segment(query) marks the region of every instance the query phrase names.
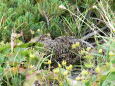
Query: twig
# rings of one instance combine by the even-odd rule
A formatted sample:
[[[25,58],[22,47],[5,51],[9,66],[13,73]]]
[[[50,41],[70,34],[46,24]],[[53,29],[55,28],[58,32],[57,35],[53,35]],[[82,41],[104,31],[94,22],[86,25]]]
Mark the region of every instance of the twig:
[[[15,51],[14,50],[15,45],[16,47],[16,39],[22,36],[23,36],[23,32],[22,32],[18,34],[15,32],[16,31],[12,29],[11,38],[11,52]]]
[[[46,13],[45,12],[44,10],[43,13],[43,14],[46,20],[48,28],[50,24],[49,22],[49,19]]]
[[[84,43],[89,47],[94,48],[94,46],[88,42],[81,39],[78,39],[83,43]]]
[[[80,39],[85,40],[91,37],[92,36],[93,36],[99,33],[100,32],[102,31],[99,30],[95,31],[91,33],[90,33]],[[106,25],[105,27],[101,28],[101,30],[103,30],[107,29]]]
[[[12,30],[11,37],[11,51],[12,53],[16,44],[15,42],[16,38],[16,34],[14,30]]]
[[[79,40],[87,45],[92,48],[94,48],[94,46],[90,43],[86,41],[85,40],[91,37],[92,36],[93,36],[99,33],[100,32],[102,31],[98,30],[96,31],[95,31],[91,33],[88,34],[80,39]],[[101,30],[103,30],[107,29],[106,25],[105,27],[101,28]]]

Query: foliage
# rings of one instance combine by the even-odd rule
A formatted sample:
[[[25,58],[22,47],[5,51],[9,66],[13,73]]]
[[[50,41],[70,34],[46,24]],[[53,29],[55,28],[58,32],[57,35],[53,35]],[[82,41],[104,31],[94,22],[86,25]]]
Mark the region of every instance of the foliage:
[[[56,86],[78,86],[76,85],[83,86],[115,86],[115,49],[115,42],[114,38],[115,30],[115,23],[114,25],[115,19],[114,4],[114,0],[64,0],[9,0],[0,0],[0,42],[0,86],[31,86],[36,83],[44,86],[46,85],[51,86],[49,85]],[[28,41],[32,38],[38,36],[42,34],[50,34],[53,39],[59,36],[75,36],[82,39],[86,37],[88,33],[97,31],[98,29],[101,33],[94,35],[91,39],[83,40],[90,42],[88,43],[97,45],[94,48],[88,47],[81,48],[78,55],[80,54],[84,60],[80,65],[72,64],[68,64],[66,61],[58,62],[57,63],[58,66],[54,66],[51,58],[53,53],[50,55],[46,55],[45,49],[43,44],[39,43],[29,43]],[[12,33],[12,30],[14,30],[18,33],[23,32],[23,36],[16,40],[22,44],[18,45],[18,43],[14,49],[14,52],[11,52],[10,45],[10,37]],[[74,49],[81,44],[77,43],[72,45],[73,50]],[[69,78],[75,73],[79,73],[77,75],[74,79]],[[106,26],[106,30],[102,29]],[[90,43],[93,39],[93,43]]]

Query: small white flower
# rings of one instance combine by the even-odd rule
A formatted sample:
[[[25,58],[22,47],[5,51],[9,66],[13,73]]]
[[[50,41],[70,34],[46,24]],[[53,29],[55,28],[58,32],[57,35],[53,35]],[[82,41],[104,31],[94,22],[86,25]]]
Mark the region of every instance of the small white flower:
[[[115,33],[115,29],[111,30]]]
[[[39,32],[40,32],[40,29],[36,30]]]
[[[59,5],[59,8],[61,9],[65,9],[67,8],[63,5]]]
[[[91,8],[98,9],[96,5],[95,5]]]

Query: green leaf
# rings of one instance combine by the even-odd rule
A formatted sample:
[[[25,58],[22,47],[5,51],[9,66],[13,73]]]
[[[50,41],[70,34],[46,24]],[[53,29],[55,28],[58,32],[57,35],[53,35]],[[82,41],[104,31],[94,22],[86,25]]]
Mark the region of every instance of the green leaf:
[[[0,76],[3,72],[3,69],[0,65]]]
[[[108,75],[107,80],[111,81],[115,81],[115,72],[112,72]]]

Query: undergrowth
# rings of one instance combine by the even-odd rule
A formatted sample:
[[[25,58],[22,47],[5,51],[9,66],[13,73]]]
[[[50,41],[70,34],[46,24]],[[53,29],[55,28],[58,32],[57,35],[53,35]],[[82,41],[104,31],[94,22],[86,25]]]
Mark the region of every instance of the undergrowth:
[[[114,0],[81,0],[83,1],[75,0],[19,0],[0,0],[0,42],[0,86],[33,86],[34,83],[37,86],[93,86],[115,86],[115,42],[114,36],[115,32],[115,25]],[[45,48],[43,44],[39,43],[34,44],[28,42],[35,37],[43,34],[51,35],[52,39],[61,36],[74,36],[78,38],[88,42],[95,47],[88,47],[88,46],[80,50],[77,54],[82,56],[84,60],[83,64],[79,65],[67,63],[64,59],[62,62],[56,62],[57,66],[52,66],[52,53],[46,56]],[[17,44],[15,48],[11,52],[11,39],[12,29],[17,33],[23,32],[23,36],[16,39]],[[80,45],[74,44],[70,47],[76,48]],[[92,33],[91,37],[90,37],[89,33]]]

